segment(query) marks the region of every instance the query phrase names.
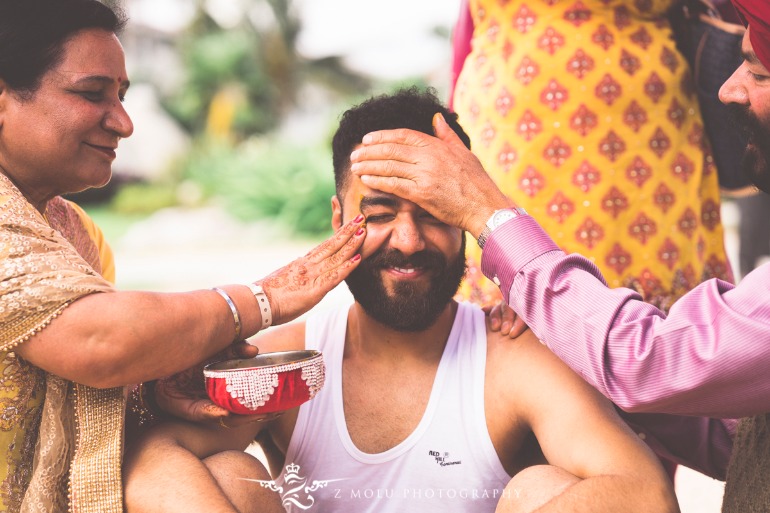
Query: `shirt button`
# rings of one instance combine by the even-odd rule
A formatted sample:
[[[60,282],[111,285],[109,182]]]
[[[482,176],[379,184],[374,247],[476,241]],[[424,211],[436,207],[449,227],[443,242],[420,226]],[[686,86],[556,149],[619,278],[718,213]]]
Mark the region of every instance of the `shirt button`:
[[[497,277],[499,276],[494,276],[493,281],[495,284],[495,285],[499,287],[501,283],[499,278]]]

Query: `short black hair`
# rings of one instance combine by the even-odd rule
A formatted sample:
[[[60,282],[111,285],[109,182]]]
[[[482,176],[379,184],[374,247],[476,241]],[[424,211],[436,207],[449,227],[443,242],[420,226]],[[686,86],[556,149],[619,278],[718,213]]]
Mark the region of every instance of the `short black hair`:
[[[61,61],[64,43],[81,30],[96,28],[119,34],[126,22],[126,17],[122,10],[110,8],[97,0],[0,0],[0,77],[8,87],[23,96],[30,96],[39,88],[42,76]]]
[[[470,150],[470,139],[457,121],[458,116],[443,105],[437,98],[435,89],[429,88],[422,90],[416,86],[401,89],[392,94],[386,94],[373,97],[343,113],[337,130],[332,140],[333,162],[337,195],[341,196],[347,184],[350,165],[350,154],[367,133],[380,130],[406,128],[434,135],[432,121],[435,114],[439,112]]]

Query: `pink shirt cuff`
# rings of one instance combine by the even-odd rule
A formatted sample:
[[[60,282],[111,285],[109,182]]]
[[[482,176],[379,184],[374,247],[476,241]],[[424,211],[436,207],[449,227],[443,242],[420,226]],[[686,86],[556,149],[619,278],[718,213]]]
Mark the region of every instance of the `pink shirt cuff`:
[[[526,215],[514,218],[493,231],[486,243],[482,253],[481,268],[484,275],[500,287],[504,297],[507,302],[515,276],[521,269],[534,259],[546,253],[553,251],[560,251],[558,247],[540,226],[531,216]]]

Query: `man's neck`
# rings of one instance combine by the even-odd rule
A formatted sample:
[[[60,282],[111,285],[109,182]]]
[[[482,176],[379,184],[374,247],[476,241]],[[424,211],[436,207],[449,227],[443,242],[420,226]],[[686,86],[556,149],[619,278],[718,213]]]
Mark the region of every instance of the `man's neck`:
[[[424,360],[439,361],[453,325],[458,305],[455,301],[450,301],[434,323],[425,330],[410,332],[396,330],[375,320],[366,313],[359,303],[354,303],[349,312],[345,350],[345,357],[358,357],[375,358],[382,361]]]

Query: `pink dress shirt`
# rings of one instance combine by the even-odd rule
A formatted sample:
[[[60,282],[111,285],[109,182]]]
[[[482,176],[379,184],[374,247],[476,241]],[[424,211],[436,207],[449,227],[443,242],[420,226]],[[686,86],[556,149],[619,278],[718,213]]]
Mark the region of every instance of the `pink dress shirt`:
[[[530,216],[520,216],[496,229],[486,243],[482,257],[482,272],[499,285],[510,305],[556,355],[622,409],[633,414],[623,416],[643,431],[639,433],[657,452],[722,480],[729,458],[736,421],[727,417],[744,417],[770,411],[770,346],[764,347],[770,340],[770,263],[753,271],[737,287],[715,279],[702,283],[674,304],[668,315],[646,303],[632,289],[608,289],[598,269],[586,257],[564,254]]]

